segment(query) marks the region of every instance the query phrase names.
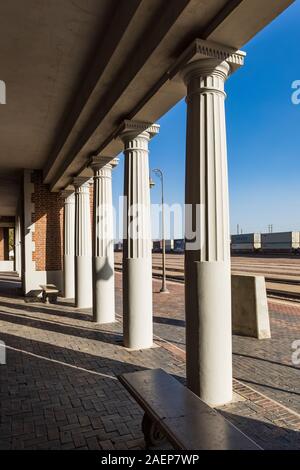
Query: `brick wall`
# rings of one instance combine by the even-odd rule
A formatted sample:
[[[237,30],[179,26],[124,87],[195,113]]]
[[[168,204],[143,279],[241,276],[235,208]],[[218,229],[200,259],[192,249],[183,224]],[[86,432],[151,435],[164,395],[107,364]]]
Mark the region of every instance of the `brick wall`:
[[[32,182],[34,185],[34,192],[32,195],[32,200],[34,207],[33,221],[36,225],[33,233],[33,240],[35,244],[35,250],[33,253],[33,261],[35,261],[37,271],[54,271],[63,269],[63,201],[59,194],[50,192],[48,185],[42,183],[42,171],[34,171],[32,174]]]
[[[4,261],[4,231],[2,227],[0,227],[0,261]]]

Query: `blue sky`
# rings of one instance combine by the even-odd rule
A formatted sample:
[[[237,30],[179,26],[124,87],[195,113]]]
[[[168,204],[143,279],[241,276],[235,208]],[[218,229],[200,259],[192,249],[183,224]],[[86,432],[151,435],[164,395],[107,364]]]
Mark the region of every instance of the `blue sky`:
[[[265,232],[269,224],[273,224],[273,231],[300,230],[300,105],[293,105],[291,99],[293,82],[300,79],[300,0],[294,4],[243,48],[247,53],[245,66],[235,73],[226,83],[227,99],[226,104],[230,201],[231,232],[236,234],[236,227],[238,223],[244,233],[256,231]],[[165,172],[165,199],[167,204],[184,203],[185,143],[186,109],[185,102],[181,101],[160,120],[160,134],[150,142],[150,168],[160,167]],[[114,205],[118,205],[119,190],[123,185],[123,157],[121,157],[119,166],[113,171]],[[153,176],[158,185],[151,191],[152,203],[158,203],[160,197],[158,180]]]

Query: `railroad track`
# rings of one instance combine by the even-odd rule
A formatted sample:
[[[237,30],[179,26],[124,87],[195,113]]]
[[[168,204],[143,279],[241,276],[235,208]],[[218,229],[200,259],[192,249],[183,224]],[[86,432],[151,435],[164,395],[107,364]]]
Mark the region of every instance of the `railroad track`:
[[[268,289],[267,287],[267,297],[271,299],[273,298],[275,299],[288,301],[298,303],[300,303],[300,294],[288,292],[286,292],[278,290]]]
[[[267,295],[270,298],[292,301],[293,302],[300,302],[300,279],[288,279],[276,277],[271,277],[265,276],[266,283]],[[167,267],[166,276],[168,281],[176,282],[184,285],[184,277],[183,270],[179,268],[173,269],[173,266],[170,271]],[[162,270],[161,266],[153,265],[153,278],[158,279],[162,279]],[[116,263],[115,266],[116,271],[121,272],[122,270],[122,263]],[[234,271],[235,274],[243,274],[243,270],[238,272]],[[258,275],[262,275],[264,274],[258,273],[254,273]]]

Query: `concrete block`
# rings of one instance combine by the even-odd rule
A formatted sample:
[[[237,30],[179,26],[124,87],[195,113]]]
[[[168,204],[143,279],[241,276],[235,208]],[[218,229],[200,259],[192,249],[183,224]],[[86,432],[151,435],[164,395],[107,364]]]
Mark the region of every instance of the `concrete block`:
[[[263,339],[269,338],[271,337],[268,307],[266,291],[265,279],[263,276],[245,275],[232,275],[232,324],[233,334],[235,334]]]

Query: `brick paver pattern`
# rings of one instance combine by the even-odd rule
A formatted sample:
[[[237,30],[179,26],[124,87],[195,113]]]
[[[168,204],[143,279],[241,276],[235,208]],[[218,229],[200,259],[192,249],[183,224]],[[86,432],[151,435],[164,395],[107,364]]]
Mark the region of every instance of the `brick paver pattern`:
[[[23,298],[16,296],[17,281],[8,277],[0,282],[0,339],[6,343],[6,365],[0,365],[0,449],[140,449],[145,447],[141,429],[142,411],[117,380],[118,374],[150,368],[161,367],[184,383],[185,377],[185,334],[183,284],[169,283],[170,295],[159,294],[160,281],[153,281],[154,299],[154,328],[156,347],[142,351],[128,351],[122,345],[122,327],[121,274],[116,273],[117,322],[109,325],[95,325],[91,320],[91,311],[76,310],[71,303],[61,299],[57,305],[46,305],[39,303],[25,303]],[[300,368],[291,363],[291,344],[296,339],[300,339],[300,307],[289,304],[270,302],[272,339],[263,341],[233,336],[234,391],[239,394],[239,400],[219,410],[265,449],[291,449],[300,448],[300,388],[299,384]]]

